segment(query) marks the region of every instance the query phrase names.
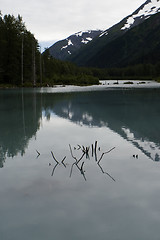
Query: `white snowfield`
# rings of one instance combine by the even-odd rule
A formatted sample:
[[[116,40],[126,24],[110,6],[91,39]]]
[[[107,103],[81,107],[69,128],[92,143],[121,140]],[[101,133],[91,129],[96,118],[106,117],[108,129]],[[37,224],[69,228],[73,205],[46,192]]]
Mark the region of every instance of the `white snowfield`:
[[[129,29],[132,25],[134,22],[136,18],[145,17],[145,19],[149,18],[150,16],[155,14],[159,12],[160,12],[160,0],[151,0],[148,4],[144,5],[143,9],[141,9],[138,13],[133,15],[129,17],[128,17],[127,21],[123,27],[122,26],[121,30]]]

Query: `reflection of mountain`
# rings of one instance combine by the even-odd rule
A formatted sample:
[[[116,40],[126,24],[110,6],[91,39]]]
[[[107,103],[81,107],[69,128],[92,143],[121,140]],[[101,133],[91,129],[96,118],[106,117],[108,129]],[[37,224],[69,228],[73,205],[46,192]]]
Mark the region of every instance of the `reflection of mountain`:
[[[45,115],[49,120],[51,112],[55,112],[58,116],[69,119],[77,124],[84,125],[88,125],[89,127],[96,126],[100,127],[107,126],[115,132],[132,143],[149,157],[154,160],[159,161],[160,157],[159,153],[160,145],[160,104],[160,90],[138,89],[140,90],[115,90],[91,92],[61,93],[54,94],[46,93],[36,93],[36,90],[28,90],[0,91],[0,167],[2,167],[6,156],[12,157],[20,153],[23,155],[30,139],[35,136],[40,126],[40,122],[42,115],[43,111]]]
[[[86,93],[77,93],[69,100],[64,99],[60,102],[54,107],[54,112],[58,115],[70,119],[70,120],[79,124],[86,124],[90,126],[99,126],[99,127],[107,125],[111,129],[119,134],[124,138],[131,142],[148,156],[152,159],[157,161],[160,160],[160,156],[158,152],[160,145],[160,134],[159,136],[160,128],[160,104],[159,106],[160,98],[160,91],[156,89],[149,90],[145,89],[146,90],[130,90],[126,91],[120,90]]]
[[[0,91],[0,113],[1,111],[0,120],[0,167],[3,167],[3,163],[5,160],[6,156],[13,157],[19,153],[24,154],[30,138],[35,135],[39,127],[39,123],[41,116],[41,107],[39,101],[35,98],[37,98],[35,92],[28,94],[23,94],[23,90],[8,91]]]

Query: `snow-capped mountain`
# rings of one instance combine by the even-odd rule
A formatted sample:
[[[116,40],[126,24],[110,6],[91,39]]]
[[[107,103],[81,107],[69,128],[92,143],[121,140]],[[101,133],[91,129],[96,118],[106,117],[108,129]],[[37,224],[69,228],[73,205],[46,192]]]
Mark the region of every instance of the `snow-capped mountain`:
[[[115,25],[104,31],[98,30],[92,30],[83,32],[79,32],[70,36],[66,39],[59,41],[52,45],[49,49],[50,54],[54,57],[61,60],[68,60],[73,62],[81,66],[107,67],[112,67],[112,64],[106,64],[107,59],[115,57],[114,56],[116,50],[118,54],[119,47],[118,51],[114,46],[109,46],[109,45],[123,36],[126,36],[126,33],[130,30],[142,24],[151,17],[160,12],[160,0],[148,0],[138,8],[138,9]],[[116,45],[123,44],[117,42]],[[127,53],[127,49],[123,49]],[[107,54],[109,49],[109,55]],[[114,66],[118,66],[116,63]],[[152,21],[157,21],[156,19]],[[122,56],[122,51],[120,55]],[[144,38],[141,40],[144,41]],[[129,47],[132,48],[132,46]]]
[[[121,29],[122,30],[131,29],[129,28],[133,27],[138,24],[147,19],[151,16],[159,12],[160,12],[160,0],[147,0],[144,4],[139,7],[133,14],[128,17],[127,17],[126,21],[124,25]]]
[[[119,23],[115,25],[115,26],[122,25],[119,30],[125,30],[125,31],[130,29],[141,23],[147,19],[151,16],[159,12],[160,12],[160,0],[148,0],[143,4],[135,11],[130,15],[125,18]],[[108,34],[114,26],[110,28],[106,30],[99,35],[99,37],[101,37]]]
[[[114,57],[115,53],[116,52],[120,51],[122,45],[122,41],[118,42],[118,39],[122,37],[123,36],[125,37],[128,32],[134,28],[135,30],[135,27],[139,26],[152,17],[160,12],[160,0],[148,0],[143,4],[138,8],[138,9],[115,25],[99,34],[99,36],[95,38],[88,44],[83,48],[76,52],[73,57],[71,55],[69,59],[71,61],[72,61],[77,64],[83,66],[106,67],[112,67],[112,64],[105,63],[110,60],[108,59]],[[112,44],[116,39],[117,41],[116,46],[114,46]],[[154,26],[154,21],[157,21],[158,18],[152,21]],[[124,49],[125,53],[127,53],[128,49]],[[118,67],[118,64],[113,65]],[[140,32],[139,31],[138,36],[140,36]],[[123,53],[121,50],[121,57]],[[124,40],[123,40],[124,43],[126,41]],[[119,57],[118,55],[115,57]],[[120,47],[115,48],[118,46]],[[129,47],[132,48],[132,46]],[[127,43],[130,44],[132,43]],[[114,58],[113,61],[114,63]]]
[[[97,36],[103,32],[100,30],[89,30],[87,31],[81,31],[72,35],[65,39],[57,42],[50,47],[49,50],[50,54],[55,58],[62,60],[64,60],[69,57],[68,56],[72,54],[76,51],[81,47],[87,44],[91,41]]]

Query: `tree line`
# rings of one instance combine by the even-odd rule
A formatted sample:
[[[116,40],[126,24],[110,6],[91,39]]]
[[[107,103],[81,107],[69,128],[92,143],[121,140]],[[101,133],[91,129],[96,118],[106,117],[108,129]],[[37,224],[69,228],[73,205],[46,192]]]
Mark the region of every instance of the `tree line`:
[[[15,85],[24,84],[25,82],[34,81],[36,73],[34,67],[34,62],[38,62],[37,61],[39,57],[38,43],[34,36],[31,32],[27,30],[20,14],[16,19],[13,15],[5,15],[3,18],[1,13],[0,18],[0,74],[0,82],[2,83]],[[37,72],[40,69],[36,69]]]
[[[116,68],[100,68],[102,69],[96,68],[91,68],[92,74],[102,80],[107,80],[111,79],[116,80],[114,79],[123,80],[155,80],[160,81],[160,62],[158,62],[154,64],[146,63],[148,64],[137,64],[129,66]]]
[[[42,86],[58,84],[98,84],[98,78],[92,75],[91,71],[84,70],[77,67],[73,64],[68,62],[63,62],[55,59],[50,56],[47,50],[41,54],[39,45],[33,34],[29,31],[27,29],[20,15],[16,17],[10,14],[2,16],[0,12],[0,84],[8,85],[23,86]]]

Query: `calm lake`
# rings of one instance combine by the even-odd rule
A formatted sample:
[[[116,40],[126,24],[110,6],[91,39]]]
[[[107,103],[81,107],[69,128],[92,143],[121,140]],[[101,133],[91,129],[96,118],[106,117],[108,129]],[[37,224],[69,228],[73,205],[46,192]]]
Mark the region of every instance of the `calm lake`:
[[[104,87],[97,91],[67,91],[63,87],[59,92],[54,89],[26,89],[0,90],[0,240],[115,240],[159,240],[160,236],[160,88],[108,89]]]

